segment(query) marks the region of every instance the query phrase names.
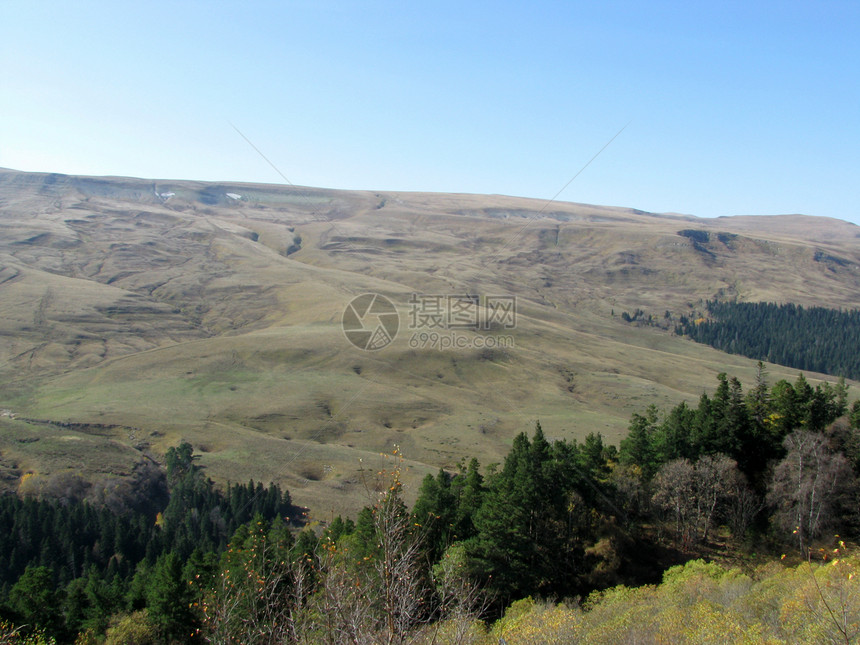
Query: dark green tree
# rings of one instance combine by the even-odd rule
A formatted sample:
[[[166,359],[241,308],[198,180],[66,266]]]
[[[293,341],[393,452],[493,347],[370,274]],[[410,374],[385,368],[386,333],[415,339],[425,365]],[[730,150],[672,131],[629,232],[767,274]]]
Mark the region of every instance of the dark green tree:
[[[585,475],[595,481],[604,482],[609,475],[609,468],[607,463],[609,454],[609,447],[605,445],[601,434],[592,432],[587,435],[580,449],[580,463]]]
[[[719,429],[713,409],[713,402],[704,392],[700,397],[692,419],[691,438],[690,437],[691,449],[690,459],[694,459],[704,454],[713,454],[719,451],[721,440],[719,436]]]
[[[803,415],[803,405],[798,396],[796,389],[787,380],[780,380],[774,385],[771,393],[772,409],[772,434],[774,439],[781,443],[785,437],[800,426]]]
[[[193,597],[189,582],[183,578],[183,563],[175,553],[169,552],[158,558],[150,576],[146,594],[148,613],[151,620],[159,629],[164,638],[171,641],[185,642],[198,624],[190,607]]]
[[[536,424],[535,434],[531,442],[524,433],[516,437],[500,471],[489,479],[484,501],[475,519],[476,536],[467,543],[467,550],[474,559],[486,582],[502,599],[534,594],[570,594],[582,574],[583,544],[588,537],[583,530],[583,519],[589,515],[575,486],[565,475],[577,469],[564,469],[556,457],[556,452],[544,437],[540,424]]]
[[[44,629],[47,633],[57,636],[60,631],[63,623],[60,607],[61,595],[56,591],[56,587],[51,570],[46,567],[28,567],[12,587],[9,593],[8,603],[11,609],[19,616],[22,623]]]
[[[691,443],[695,412],[688,407],[686,402],[682,402],[673,409],[655,433],[654,442],[655,457],[661,464],[675,459],[690,458],[693,454],[693,447]]]
[[[449,474],[440,468],[436,476],[430,474],[426,475],[419,490],[418,497],[413,507],[412,516],[413,522],[423,528],[423,544],[430,562],[437,562],[446,549],[457,538],[456,531],[457,510],[455,497],[451,489],[451,478]]]
[[[659,460],[657,452],[656,440],[658,420],[658,414],[656,406],[652,405],[647,408],[644,415],[633,413],[627,437],[621,441],[619,455],[621,462],[627,464],[636,464],[641,468],[646,477],[651,478],[659,466]]]
[[[342,516],[338,515],[331,522],[324,532],[323,538],[329,540],[334,543],[337,543],[340,538],[352,534],[355,529],[355,524],[353,520],[348,517],[345,521]]]
[[[165,463],[169,482],[172,484],[193,470],[193,448],[190,443],[184,442],[176,447],[169,447],[165,455]]]
[[[455,529],[456,539],[463,540],[472,537],[475,533],[474,518],[482,504],[485,491],[484,479],[480,472],[480,465],[477,459],[472,458],[466,466],[461,462],[460,471],[451,483],[451,492],[454,497],[456,506]]]

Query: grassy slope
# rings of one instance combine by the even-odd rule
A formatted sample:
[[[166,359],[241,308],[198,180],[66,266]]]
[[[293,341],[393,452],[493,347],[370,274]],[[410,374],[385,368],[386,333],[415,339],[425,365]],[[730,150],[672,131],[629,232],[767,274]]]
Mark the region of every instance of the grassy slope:
[[[717,372],[728,371],[751,383],[753,361],[726,355],[657,330],[623,324],[618,314],[640,308],[661,318],[666,309],[679,316],[702,299],[717,295],[853,307],[860,293],[860,248],[855,227],[839,221],[797,217],[700,220],[573,204],[552,204],[538,217],[542,202],[495,196],[357,193],[263,186],[89,179],[0,172],[0,300],[6,314],[0,321],[0,406],[19,415],[15,430],[0,416],[0,458],[9,468],[47,473],[72,467],[95,473],[122,469],[121,461],[106,468],[103,457],[120,444],[132,460],[138,449],[162,450],[184,438],[200,448],[202,461],[218,479],[277,479],[320,515],[356,508],[364,492],[360,466],[378,468],[380,455],[400,444],[416,477],[474,454],[485,463],[502,459],[512,437],[539,418],[550,437],[578,437],[597,430],[615,442],[624,434],[630,413],[652,402],[666,406],[712,389]],[[519,297],[515,347],[495,351],[410,349],[408,329],[380,353],[361,352],[347,343],[339,326],[342,312],[351,297],[369,291],[384,293],[397,304],[405,327],[410,293],[512,294]],[[93,449],[81,452],[55,449],[68,428],[29,426],[38,441],[20,442],[21,417],[95,425],[82,437]],[[710,241],[697,247],[678,230],[710,230]],[[787,369],[771,366],[771,379],[795,376]],[[176,193],[166,201],[155,193]]]

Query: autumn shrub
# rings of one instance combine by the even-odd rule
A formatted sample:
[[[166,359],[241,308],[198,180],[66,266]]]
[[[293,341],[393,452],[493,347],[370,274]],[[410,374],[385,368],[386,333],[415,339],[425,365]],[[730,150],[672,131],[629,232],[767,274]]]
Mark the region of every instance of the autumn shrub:
[[[485,643],[533,644],[582,642],[597,645],[668,643],[775,645],[793,643],[860,643],[860,560],[840,542],[834,549],[819,552],[817,557],[791,566],[780,563],[765,565],[749,574],[737,569],[697,560],[667,570],[661,585],[632,588],[621,586],[593,593],[581,605],[540,602],[529,598],[513,603],[502,618],[492,625]]]

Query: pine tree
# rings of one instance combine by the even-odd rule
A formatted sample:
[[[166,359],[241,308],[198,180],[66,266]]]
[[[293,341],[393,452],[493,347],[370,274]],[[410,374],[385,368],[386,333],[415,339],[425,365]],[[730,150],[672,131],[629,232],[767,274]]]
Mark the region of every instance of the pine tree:
[[[451,490],[451,478],[441,467],[436,476],[430,474],[426,475],[419,490],[418,497],[413,507],[412,515],[414,523],[422,527],[424,536],[424,547],[430,562],[436,562],[441,557],[445,550],[456,538],[456,500]]]
[[[676,459],[692,457],[693,451],[691,444],[692,430],[695,414],[687,405],[686,402],[682,402],[673,409],[655,433],[654,442],[654,447],[656,454],[656,458],[661,464]]]
[[[195,624],[194,616],[189,607],[193,599],[188,582],[183,577],[182,562],[175,552],[168,552],[158,558],[150,576],[146,593],[147,607],[150,617],[165,638],[169,640],[183,640],[193,631]]]
[[[577,583],[583,557],[583,543],[587,537],[582,531],[582,515],[588,512],[573,482],[566,474],[577,470],[564,468],[556,459],[556,452],[545,439],[540,424],[536,424],[534,438],[530,441],[524,433],[516,437],[500,471],[490,478],[484,500],[475,520],[476,536],[467,543],[468,552],[475,559],[487,582],[500,597],[509,599],[530,594],[570,593]]]
[[[659,463],[655,441],[657,430],[658,413],[655,406],[651,405],[646,411],[644,416],[637,413],[633,414],[626,438],[621,442],[619,455],[622,463],[639,465],[646,477],[650,478],[657,470]]]
[[[475,534],[474,518],[482,504],[485,492],[484,479],[480,472],[480,465],[477,459],[472,458],[466,468],[461,464],[459,474],[451,481],[451,492],[455,501],[456,511],[454,536],[459,540],[466,540]]]
[[[802,417],[801,403],[798,399],[798,395],[795,389],[788,381],[780,380],[773,387],[771,394],[772,407],[773,429],[772,435],[777,442],[781,443],[783,439],[800,425]]]

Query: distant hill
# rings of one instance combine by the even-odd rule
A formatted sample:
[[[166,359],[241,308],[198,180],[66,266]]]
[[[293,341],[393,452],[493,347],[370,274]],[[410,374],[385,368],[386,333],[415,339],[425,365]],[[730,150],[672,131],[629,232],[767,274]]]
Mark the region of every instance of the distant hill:
[[[700,311],[706,299],[732,299],[849,308],[860,302],[860,228],[844,221],[798,215],[704,219],[619,208],[484,195],[342,191],[270,185],[72,176],[0,170],[0,482],[12,489],[23,472],[46,474],[79,467],[90,477],[125,473],[148,450],[157,455],[184,438],[195,446],[210,474],[219,480],[277,480],[320,516],[357,507],[364,493],[361,471],[398,444],[417,476],[473,455],[488,463],[503,457],[513,436],[539,418],[550,437],[580,437],[597,430],[614,443],[624,435],[630,414],[651,401],[671,405],[712,388],[716,373],[726,371],[752,382],[753,361],[702,346],[670,333],[679,317]],[[409,328],[416,313],[428,314],[429,296],[465,296],[516,297],[516,328],[487,330],[446,329],[470,347],[433,349],[418,334],[435,330]],[[365,293],[379,293],[395,304],[400,324],[394,343],[375,352],[357,349],[342,332],[343,313],[352,298]],[[620,314],[640,310],[653,324],[625,323]],[[770,365],[770,378],[793,377],[796,371]],[[508,347],[486,347],[500,336],[510,337]]]

